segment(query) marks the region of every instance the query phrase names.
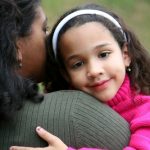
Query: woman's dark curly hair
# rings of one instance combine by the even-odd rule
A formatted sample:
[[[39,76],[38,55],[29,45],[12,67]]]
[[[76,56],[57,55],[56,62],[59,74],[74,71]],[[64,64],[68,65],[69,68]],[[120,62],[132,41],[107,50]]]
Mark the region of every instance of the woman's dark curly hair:
[[[0,119],[5,118],[9,116],[15,112],[17,110],[22,107],[23,103],[23,100],[27,99],[31,99],[34,101],[41,101],[43,97],[43,96],[38,93],[38,88],[37,84],[34,83],[28,79],[26,79],[18,75],[16,72],[18,65],[17,55],[16,40],[20,37],[28,36],[30,33],[31,26],[36,14],[36,9],[39,5],[40,4],[40,0],[0,0],[0,54]]]
[[[126,43],[128,47],[130,58],[131,56],[131,62],[130,66],[132,70],[130,73],[128,73],[131,80],[132,87],[133,87],[138,91],[136,92],[141,92],[145,94],[150,94],[150,71],[149,67],[150,63],[150,55],[148,51],[144,48],[134,33],[128,28],[120,17],[113,12],[104,8],[102,6],[94,4],[85,4],[87,5],[82,5],[68,11],[62,16],[60,18],[56,24],[55,25],[47,41],[49,48],[49,55],[51,58],[51,68],[53,68],[53,72],[52,69],[49,72],[51,79],[51,90],[67,89],[69,86],[67,82],[63,78],[57,68],[61,70],[65,70],[64,64],[60,53],[59,46],[59,41],[61,36],[68,30],[72,27],[82,25],[88,22],[99,22],[103,24],[106,28],[108,28],[118,43],[121,49],[122,49],[123,45]],[[78,10],[82,10],[83,9],[92,9],[99,10],[105,12],[109,14],[115,18],[121,26],[126,36],[127,41],[118,28],[111,23],[110,21],[103,17],[98,15],[81,15],[74,18],[67,22],[60,31],[58,36],[57,45],[57,61],[55,58],[53,51],[52,42],[53,34],[57,26],[63,18],[64,18],[69,14]],[[52,67],[55,66],[58,65],[58,67]],[[61,84],[60,83],[60,79],[61,81],[62,79]]]

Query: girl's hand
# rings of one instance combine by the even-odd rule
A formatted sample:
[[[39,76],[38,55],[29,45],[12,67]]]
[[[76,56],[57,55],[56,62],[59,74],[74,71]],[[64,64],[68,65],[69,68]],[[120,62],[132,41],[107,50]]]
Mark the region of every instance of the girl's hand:
[[[9,150],[67,150],[68,148],[59,138],[51,134],[44,129],[40,127],[38,127],[37,126],[36,131],[41,138],[45,140],[48,144],[48,147],[40,148],[27,147],[17,146],[11,146]]]

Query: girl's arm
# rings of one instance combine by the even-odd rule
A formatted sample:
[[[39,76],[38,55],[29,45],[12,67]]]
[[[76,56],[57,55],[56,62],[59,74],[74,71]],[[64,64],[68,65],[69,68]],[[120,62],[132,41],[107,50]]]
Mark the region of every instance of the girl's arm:
[[[68,147],[57,137],[51,134],[47,131],[44,129],[40,127],[38,127],[37,126],[36,131],[41,138],[45,140],[48,144],[48,146],[44,148],[37,148],[29,147],[15,146],[11,146],[9,150],[75,150],[74,148]],[[89,148],[82,148],[80,149],[77,150],[99,150],[101,149]]]

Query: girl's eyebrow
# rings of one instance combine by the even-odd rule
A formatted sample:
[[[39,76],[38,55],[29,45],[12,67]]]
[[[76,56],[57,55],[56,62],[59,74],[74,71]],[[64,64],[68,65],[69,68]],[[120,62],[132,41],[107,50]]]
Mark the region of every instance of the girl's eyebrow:
[[[96,50],[102,48],[106,46],[111,45],[111,43],[109,42],[102,42],[104,43],[99,43],[95,46],[94,46],[91,48],[89,49],[94,50],[95,49]],[[79,55],[77,54],[76,54],[69,56],[66,60],[66,62],[68,62],[72,60],[72,59],[76,59]]]
[[[102,48],[106,46],[111,45],[111,43],[109,42],[102,42],[104,43],[100,43],[95,46],[93,46],[93,50],[94,49]]]
[[[72,55],[68,57],[65,61],[67,63],[72,60],[78,58],[79,55],[77,54],[73,55]]]

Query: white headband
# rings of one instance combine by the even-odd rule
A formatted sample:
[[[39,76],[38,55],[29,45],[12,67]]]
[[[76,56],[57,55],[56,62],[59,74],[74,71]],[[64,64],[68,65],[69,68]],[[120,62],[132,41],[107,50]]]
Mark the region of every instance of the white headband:
[[[62,28],[68,21],[77,16],[81,15],[90,14],[94,14],[105,17],[107,19],[111,21],[116,27],[120,28],[121,31],[126,41],[126,37],[125,34],[122,29],[122,28],[118,22],[110,15],[106,13],[99,10],[83,9],[85,10],[79,10],[74,12],[70,14],[60,21],[60,22],[57,26],[53,34],[52,41],[52,47],[54,52],[55,58],[57,55],[57,42],[59,33]]]

